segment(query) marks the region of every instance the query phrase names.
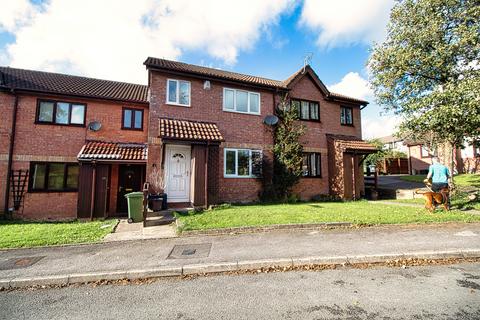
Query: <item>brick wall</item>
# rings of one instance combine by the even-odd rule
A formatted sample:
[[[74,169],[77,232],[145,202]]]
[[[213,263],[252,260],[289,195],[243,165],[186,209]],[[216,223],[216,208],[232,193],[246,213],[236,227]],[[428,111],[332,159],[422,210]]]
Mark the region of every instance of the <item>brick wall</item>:
[[[158,138],[160,117],[213,122],[217,124],[225,139],[219,149],[219,202],[245,202],[258,200],[258,196],[261,192],[263,184],[261,179],[241,178],[224,178],[224,148],[240,148],[261,149],[266,153],[270,152],[273,144],[273,137],[271,129],[262,123],[265,116],[274,113],[274,105],[281,100],[282,94],[278,94],[268,90],[246,86],[228,84],[217,81],[211,81],[211,89],[206,91],[203,87],[203,80],[191,77],[174,75],[156,71],[150,71],[150,88],[151,92],[149,130],[149,162],[147,168],[147,175],[153,164],[161,163],[161,148]],[[324,96],[316,86],[309,76],[300,80],[291,91],[290,97],[300,99],[319,101],[321,122],[301,121],[307,129],[302,141],[306,152],[317,152],[322,154],[322,178],[303,178],[295,187],[293,191],[299,194],[302,199],[309,199],[317,194],[329,194],[329,178],[327,142],[326,134],[340,134],[361,137],[361,123],[359,106],[353,106],[353,126],[341,126],[340,121],[340,103],[325,100]],[[261,115],[251,115],[223,111],[223,87],[258,92],[261,96]],[[191,106],[187,107],[170,105],[166,104],[166,93],[167,79],[175,79],[191,81]]]
[[[44,95],[38,96],[23,93],[19,98],[15,141],[13,169],[29,169],[30,161],[42,161],[77,162],[76,157],[86,140],[97,140],[123,142],[145,142],[147,138],[146,124],[143,131],[121,130],[122,121],[122,107],[144,108],[144,124],[148,123],[148,109],[146,105],[140,105],[102,100],[81,99],[68,97]],[[26,193],[24,207],[19,213],[19,217],[29,219],[70,219],[76,217],[78,196],[76,192],[60,192],[56,193]],[[35,124],[36,111],[38,98],[83,103],[87,104],[86,113],[86,124],[92,121],[100,121],[102,125],[101,131],[93,132],[84,127],[63,126],[42,124]],[[4,194],[8,148],[9,139],[7,139],[9,129],[7,123],[11,124],[11,120],[0,123],[0,175],[2,182],[0,188],[1,195],[0,205],[4,200]],[[13,98],[0,92],[0,100],[2,104],[2,113],[5,109],[7,114],[11,114],[11,109],[13,105]],[[116,198],[116,189],[111,189],[115,194],[111,199],[111,204]]]
[[[246,148],[267,150],[273,143],[273,137],[270,128],[263,124],[264,117],[274,112],[274,96],[271,91],[211,81],[211,90],[203,90],[203,80],[182,76],[170,75],[153,71],[150,75],[150,88],[151,92],[149,128],[149,160],[147,168],[147,177],[153,164],[161,163],[161,148],[155,144],[155,138],[159,135],[158,121],[160,117],[212,122],[217,124],[225,140],[219,148],[218,176],[219,182],[219,202],[244,202],[257,200],[262,187],[261,179],[247,178],[224,178],[224,148]],[[261,104],[261,115],[253,115],[222,111],[223,105],[223,87],[247,90],[260,93]],[[166,87],[168,78],[191,81],[191,107],[175,106],[166,104]]]

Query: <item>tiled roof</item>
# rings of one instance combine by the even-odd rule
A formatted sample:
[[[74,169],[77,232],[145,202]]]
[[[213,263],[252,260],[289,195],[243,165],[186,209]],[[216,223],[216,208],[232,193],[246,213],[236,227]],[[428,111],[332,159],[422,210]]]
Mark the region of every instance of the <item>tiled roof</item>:
[[[199,75],[212,77],[248,83],[256,85],[261,85],[269,87],[285,88],[285,84],[281,81],[264,78],[255,76],[242,74],[218,69],[211,68],[179,62],[151,57],[148,57],[144,63],[147,67],[173,71],[191,73]]]
[[[363,104],[368,104],[368,101],[367,101],[360,99],[355,98],[341,94],[329,91],[329,96],[332,98],[336,99],[340,99],[352,101],[357,102]]]
[[[341,145],[344,149],[354,151],[372,151],[374,152],[378,150],[376,147],[369,143],[355,136],[337,135],[327,134],[328,137],[333,139]]]
[[[147,161],[147,144],[131,143],[105,142],[95,141],[88,141],[82,148],[77,157],[80,160],[93,160],[116,161]]]
[[[179,140],[200,141],[205,141],[220,142],[224,140],[216,124],[212,123],[170,119],[160,118],[160,137],[162,138]]]
[[[202,76],[211,77],[227,80],[246,83],[250,84],[282,89],[288,90],[288,85],[303,73],[304,68],[301,68],[287,79],[282,81],[249,75],[211,68],[158,58],[148,57],[144,64],[147,68],[158,69],[168,71],[179,72],[193,74]],[[360,99],[354,98],[339,94],[330,92],[328,90],[319,79],[318,79],[327,96],[334,99],[339,99],[351,101],[362,104],[368,104],[368,102]],[[312,69],[308,65],[307,68]]]
[[[55,73],[21,69],[6,67],[0,67],[0,87],[39,92],[59,94],[115,100],[144,103],[148,103],[147,97],[148,91],[148,87],[144,85],[105,80]]]

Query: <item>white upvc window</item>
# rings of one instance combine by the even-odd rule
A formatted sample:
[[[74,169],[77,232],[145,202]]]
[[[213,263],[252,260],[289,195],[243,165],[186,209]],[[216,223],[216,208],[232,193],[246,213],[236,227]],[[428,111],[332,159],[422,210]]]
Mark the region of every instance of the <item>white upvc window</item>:
[[[262,176],[262,150],[238,149],[224,148],[224,177],[229,178],[257,178]]]
[[[223,88],[223,109],[224,111],[244,113],[253,114],[260,114],[260,94],[255,92],[251,92],[242,90],[227,88]]]
[[[190,106],[191,102],[191,85],[189,81],[180,80],[172,79],[167,79],[166,103],[169,104],[183,106]]]

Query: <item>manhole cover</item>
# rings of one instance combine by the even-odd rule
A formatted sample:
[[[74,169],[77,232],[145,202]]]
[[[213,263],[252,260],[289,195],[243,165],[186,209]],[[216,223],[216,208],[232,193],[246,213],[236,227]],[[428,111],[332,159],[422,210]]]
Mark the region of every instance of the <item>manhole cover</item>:
[[[31,257],[11,258],[6,260],[0,261],[0,270],[3,270],[16,269],[29,267],[36,263],[43,258],[45,257],[41,256],[38,256],[36,257]]]
[[[206,243],[202,244],[197,244],[175,245],[173,248],[168,257],[168,259],[180,259],[199,258],[203,258],[208,257],[211,247],[211,243]]]

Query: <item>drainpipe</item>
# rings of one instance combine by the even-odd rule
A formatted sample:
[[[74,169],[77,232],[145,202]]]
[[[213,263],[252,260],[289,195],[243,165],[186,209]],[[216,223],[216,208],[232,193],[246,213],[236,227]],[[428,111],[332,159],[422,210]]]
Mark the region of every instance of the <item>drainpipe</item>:
[[[15,138],[16,128],[16,122],[18,106],[18,95],[12,87],[11,92],[15,97],[12,118],[12,129],[10,139],[8,158],[7,175],[6,184],[5,197],[4,212],[5,216],[7,215],[9,208],[10,182],[11,178],[11,173],[13,162],[13,155]]]
[[[209,145],[209,141],[207,141],[207,145],[205,149],[205,175],[204,192],[205,192],[204,196],[205,208],[208,208],[208,161]]]
[[[96,161],[92,161],[92,184],[91,189],[90,216],[90,220],[93,221],[94,209],[95,202],[96,176]]]

